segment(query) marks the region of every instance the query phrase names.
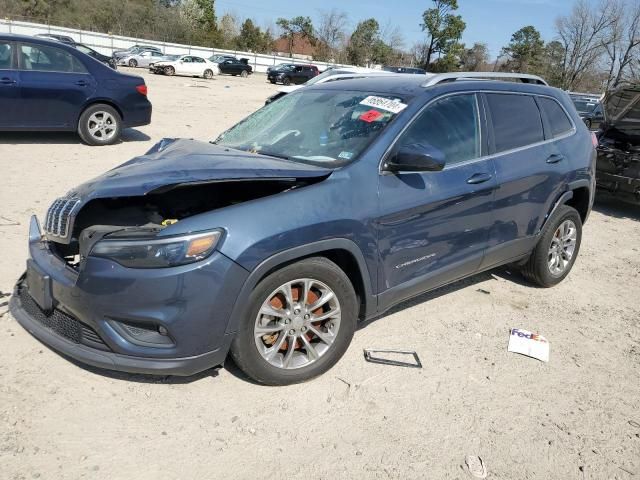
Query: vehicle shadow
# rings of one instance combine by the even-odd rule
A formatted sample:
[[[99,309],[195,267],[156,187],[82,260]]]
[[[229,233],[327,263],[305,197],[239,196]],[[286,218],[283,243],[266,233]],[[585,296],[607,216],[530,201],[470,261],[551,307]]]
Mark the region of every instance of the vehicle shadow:
[[[621,219],[626,219],[640,221],[640,206],[623,202],[612,195],[605,193],[598,192],[596,198],[593,209],[594,210],[605,215]]]
[[[22,145],[45,144],[57,144],[66,145],[81,144],[82,142],[78,135],[74,132],[32,132],[4,132],[0,133],[0,145]],[[121,138],[118,143],[137,142],[147,141],[152,138],[136,129],[129,128],[122,131]]]

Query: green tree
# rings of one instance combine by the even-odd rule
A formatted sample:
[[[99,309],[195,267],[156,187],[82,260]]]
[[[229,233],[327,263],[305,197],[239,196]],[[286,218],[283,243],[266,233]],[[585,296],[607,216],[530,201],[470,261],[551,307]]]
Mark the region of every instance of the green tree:
[[[313,44],[315,40],[313,32],[314,32],[313,25],[310,17],[297,16],[291,19],[279,18],[277,19],[276,24],[284,31],[282,36],[288,40],[288,48],[290,57],[293,57],[293,50],[296,38],[306,38]]]
[[[481,71],[485,70],[489,62],[489,52],[487,44],[483,43],[476,43],[469,49],[465,48],[461,53],[460,62],[463,69],[467,71]]]
[[[241,50],[247,50],[260,53],[264,53],[270,51],[272,48],[273,39],[268,31],[262,31],[259,27],[255,25],[251,19],[246,19],[243,23],[236,41],[237,48]]]
[[[513,34],[510,43],[502,51],[502,55],[507,56],[507,60],[503,68],[509,71],[515,71],[521,73],[540,73],[542,66],[545,49],[545,44],[536,28],[532,26],[527,26],[522,28]]]
[[[349,63],[357,65],[365,65],[374,61],[374,50],[380,47],[377,43],[379,39],[379,24],[375,19],[371,18],[366,20],[359,22],[351,37],[347,50],[347,56]]]
[[[435,7],[427,10],[423,13],[423,22],[421,25],[422,30],[428,33],[428,39],[426,46],[424,57],[424,67],[428,70],[431,63],[436,55],[445,55],[449,54],[449,61],[451,61],[455,55],[451,50],[459,50],[460,45],[459,41],[466,27],[465,23],[460,15],[456,15],[452,13],[458,9],[458,5],[457,0],[432,0]]]

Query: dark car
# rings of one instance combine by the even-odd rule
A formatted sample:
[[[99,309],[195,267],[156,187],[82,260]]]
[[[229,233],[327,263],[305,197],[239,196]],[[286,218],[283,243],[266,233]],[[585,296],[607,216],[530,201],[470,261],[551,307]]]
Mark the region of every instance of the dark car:
[[[290,67],[295,67],[295,64],[287,63],[280,63],[280,64],[273,66],[268,67],[267,70],[267,74],[271,72],[272,71]]]
[[[103,368],[133,372],[188,375],[222,363],[230,352],[236,364],[253,379],[266,384],[287,384],[306,380],[327,371],[346,352],[357,325],[418,294],[504,264],[517,265],[532,283],[546,288],[557,284],[569,274],[580,249],[583,226],[593,203],[595,154],[592,138],[565,93],[531,76],[522,76],[526,84],[495,81],[451,81],[451,73],[425,78],[409,75],[330,82],[301,89],[260,109],[210,143],[187,139],[165,139],[144,154],[76,188],[53,203],[41,224],[32,216],[26,276],[19,280],[9,306],[14,317],[40,341],[79,361]]]
[[[117,69],[116,62],[113,57],[102,54],[91,48],[83,44],[77,43],[73,46],[77,49],[83,53],[92,57],[108,66],[113,69]]]
[[[230,59],[228,58],[218,63],[219,70],[221,74],[229,74],[235,76],[239,75],[244,78],[253,73],[253,68],[246,62],[242,60],[234,59]]]
[[[385,71],[396,73],[417,74],[426,75],[426,70],[419,68],[414,67],[394,66],[388,66],[383,68],[384,72]]]
[[[72,37],[64,35],[52,34],[47,33],[45,34],[36,34],[35,37],[46,39],[50,39],[58,41],[69,45],[74,46],[76,45],[76,42]]]
[[[297,84],[302,84],[313,78],[319,74],[318,67],[311,65],[287,65],[278,69],[272,70],[267,74],[267,78],[272,84],[281,83],[284,85]]]
[[[591,130],[598,130],[600,124],[604,119],[603,109],[600,101],[600,97],[596,96],[587,96],[580,94],[573,94],[569,93],[575,107],[586,126]]]
[[[603,192],[607,192],[614,195],[621,200],[640,206],[640,84],[621,87],[607,94],[602,102],[604,113],[604,122],[600,125],[597,167],[596,174],[598,188]]]
[[[91,145],[105,145],[117,142],[123,128],[149,124],[151,116],[151,105],[147,97],[147,87],[141,77],[121,74],[75,48],[59,42],[32,37],[7,34],[0,34],[0,113],[0,131],[20,130],[37,131],[77,131],[84,142]]]

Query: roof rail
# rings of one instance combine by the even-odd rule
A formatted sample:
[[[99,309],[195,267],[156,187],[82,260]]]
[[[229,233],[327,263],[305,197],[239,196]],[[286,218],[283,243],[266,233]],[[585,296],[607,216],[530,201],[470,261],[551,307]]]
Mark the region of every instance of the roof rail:
[[[448,73],[436,74],[429,78],[426,83],[422,84],[424,88],[448,81],[454,81],[460,79],[496,80],[518,80],[523,83],[535,84],[548,86],[547,82],[539,76],[527,74],[515,73],[491,72],[452,72]]]

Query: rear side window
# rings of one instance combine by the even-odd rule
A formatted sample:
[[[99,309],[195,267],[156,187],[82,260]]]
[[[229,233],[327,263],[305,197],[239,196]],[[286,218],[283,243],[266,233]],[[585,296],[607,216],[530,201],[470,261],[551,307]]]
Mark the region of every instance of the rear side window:
[[[444,153],[447,165],[454,164],[481,157],[481,148],[478,110],[476,96],[472,94],[464,94],[446,97],[431,104],[407,130],[398,142],[398,147],[414,144],[427,144],[438,149]]]
[[[12,69],[12,47],[11,43],[5,42],[0,42],[0,69]]]
[[[487,99],[490,109],[495,141],[496,153],[526,146],[544,141],[544,135],[541,115],[533,97],[528,95],[504,94],[486,94]]]
[[[550,124],[553,137],[555,138],[563,135],[571,131],[573,128],[572,124],[564,110],[556,101],[548,98],[539,97],[538,100],[540,107],[545,114]]]
[[[20,60],[20,65],[22,70],[44,71],[70,73],[87,73],[86,69],[82,63],[72,54],[62,49],[44,45],[39,45],[21,44],[19,50]]]

